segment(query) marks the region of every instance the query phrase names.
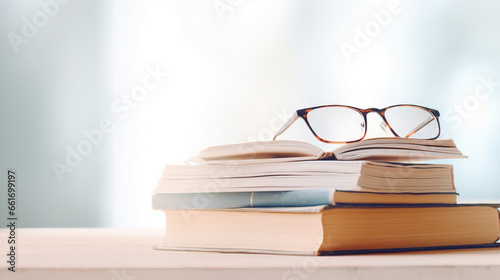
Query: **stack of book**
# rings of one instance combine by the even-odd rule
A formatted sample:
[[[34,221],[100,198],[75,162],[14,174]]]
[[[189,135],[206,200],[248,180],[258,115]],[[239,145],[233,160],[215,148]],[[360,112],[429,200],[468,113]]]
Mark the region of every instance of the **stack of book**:
[[[451,140],[423,140],[404,138],[375,138],[345,145],[331,152],[325,152],[313,145],[304,142],[280,140],[209,147],[201,152],[192,160],[196,165],[167,165],[153,195],[153,209],[164,210],[167,224],[165,237],[157,249],[232,252],[295,254],[306,255],[404,251],[428,249],[483,247],[496,246],[500,231],[498,210],[494,206],[457,204],[457,193],[454,185],[453,166],[446,164],[423,164],[419,162],[434,159],[466,158]]]

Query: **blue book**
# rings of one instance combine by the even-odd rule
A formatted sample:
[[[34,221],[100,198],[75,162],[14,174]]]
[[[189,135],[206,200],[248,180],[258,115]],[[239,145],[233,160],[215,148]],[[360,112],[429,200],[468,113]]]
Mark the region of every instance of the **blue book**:
[[[157,193],[153,195],[152,201],[153,209],[159,210],[205,209],[230,208],[238,208],[253,207],[257,208],[268,207],[303,207],[325,205],[333,205],[333,194],[336,189],[316,189],[314,190],[279,191],[259,192],[229,192],[207,193]]]

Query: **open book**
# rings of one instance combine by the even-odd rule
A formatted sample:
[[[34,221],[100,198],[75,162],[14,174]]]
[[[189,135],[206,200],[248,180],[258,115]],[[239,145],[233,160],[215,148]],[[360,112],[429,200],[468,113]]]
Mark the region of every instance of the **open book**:
[[[207,148],[198,153],[191,161],[201,163],[255,163],[312,160],[323,159],[350,160],[367,160],[401,162],[416,162],[434,159],[468,158],[458,150],[453,140],[449,139],[439,140],[427,140],[407,138],[399,138],[391,137],[389,138],[378,138],[368,139],[353,143],[346,144],[332,151],[326,152],[314,145],[306,142],[286,140],[265,141],[215,146]]]

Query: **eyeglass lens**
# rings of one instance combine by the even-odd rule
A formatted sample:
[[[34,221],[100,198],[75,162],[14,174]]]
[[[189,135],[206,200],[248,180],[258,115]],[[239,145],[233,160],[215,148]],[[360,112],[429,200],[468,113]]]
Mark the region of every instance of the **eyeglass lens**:
[[[364,137],[366,124],[363,115],[358,111],[345,107],[324,107],[315,109],[309,112],[307,116],[308,121],[311,127],[318,137],[328,141],[335,141],[342,142],[355,141]]]

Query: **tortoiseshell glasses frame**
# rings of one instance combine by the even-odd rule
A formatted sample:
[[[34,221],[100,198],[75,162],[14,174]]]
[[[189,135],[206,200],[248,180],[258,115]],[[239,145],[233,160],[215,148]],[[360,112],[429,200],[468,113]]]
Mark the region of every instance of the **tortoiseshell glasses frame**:
[[[367,124],[367,114],[374,112],[379,115],[395,137],[403,137],[408,138],[415,133],[436,119],[437,127],[437,133],[435,136],[428,138],[420,138],[430,140],[438,138],[440,134],[440,129],[439,118],[440,114],[438,110],[433,109],[417,105],[409,104],[399,104],[380,109],[374,108],[362,109],[350,106],[342,105],[326,105],[307,108],[297,110],[294,114],[276,133],[273,138],[273,140],[291,126],[298,118],[302,118],[316,138],[322,142],[336,144],[343,144],[357,142],[365,138],[367,131],[367,125],[364,125],[364,129],[363,136],[358,139],[350,141],[331,141],[320,137],[311,126],[308,119],[308,113],[316,109],[330,107],[338,107],[350,109],[355,111],[362,115],[365,124]],[[406,135],[398,135],[386,118],[386,111],[396,107],[413,107],[421,109],[428,112],[430,115],[415,127]]]

